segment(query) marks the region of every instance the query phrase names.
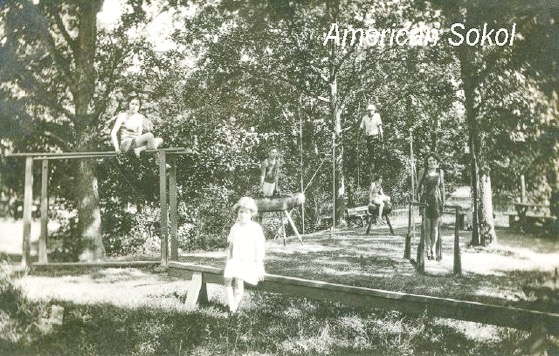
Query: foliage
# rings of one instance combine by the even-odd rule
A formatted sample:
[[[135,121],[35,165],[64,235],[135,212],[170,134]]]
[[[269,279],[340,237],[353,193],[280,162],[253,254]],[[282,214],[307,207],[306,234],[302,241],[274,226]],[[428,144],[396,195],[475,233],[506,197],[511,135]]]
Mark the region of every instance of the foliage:
[[[355,0],[288,2],[221,1],[183,2],[127,1],[121,19],[113,26],[101,26],[95,36],[95,54],[92,58],[91,86],[78,91],[90,98],[87,112],[78,114],[70,72],[81,63],[72,45],[74,32],[79,24],[78,1],[69,0],[59,3],[49,0],[36,5],[9,0],[4,6],[0,58],[4,64],[0,71],[0,127],[2,148],[12,147],[16,151],[47,150],[108,149],[112,117],[126,106],[126,96],[134,91],[142,97],[142,112],[148,117],[150,129],[165,140],[165,145],[187,147],[192,153],[175,157],[180,200],[188,207],[181,212],[180,247],[186,249],[222,247],[231,221],[229,209],[240,196],[258,194],[259,163],[271,145],[279,146],[284,164],[281,186],[283,192],[305,191],[307,201],[305,215],[307,232],[318,229],[319,219],[336,198],[338,210],[350,184],[355,192],[368,190],[370,168],[365,161],[365,140],[358,125],[368,103],[376,102],[383,120],[385,136],[384,163],[379,169],[384,176],[384,189],[398,205],[411,199],[409,138],[413,134],[415,158],[419,166],[428,151],[439,152],[449,188],[473,183],[469,168],[472,151],[479,155],[483,170],[491,173],[499,205],[506,206],[518,193],[518,174],[524,174],[534,200],[545,201],[553,185],[549,174],[557,168],[557,65],[551,58],[556,58],[556,8],[547,12],[543,2],[505,6],[504,2],[430,1],[375,2]],[[158,202],[158,171],[152,157],[125,157],[92,161],[90,173],[98,176],[100,205],[104,209],[103,236],[108,253],[140,250],[150,234],[140,212],[135,220],[125,211],[129,206],[152,211]],[[446,29],[454,21],[467,21],[469,25],[516,21],[519,35],[516,46],[473,49],[471,61],[461,61],[459,50],[443,44],[445,36],[437,46],[323,46],[326,33],[334,21],[344,28],[394,27],[418,24]],[[73,162],[51,163],[49,194],[75,200],[78,166]],[[148,39],[147,29],[161,13],[169,19],[170,49],[162,50]],[[22,192],[22,162],[2,158],[2,183]],[[465,85],[471,87],[472,106],[466,105]],[[469,129],[467,116],[475,120],[476,133]],[[476,146],[468,151],[469,138],[475,139]],[[336,140],[336,153],[332,149],[332,134]],[[462,63],[468,63],[469,69],[462,73]],[[35,192],[41,179],[35,179]]]
[[[44,303],[33,303],[29,301],[23,293],[20,287],[16,286],[15,282],[12,276],[12,267],[10,261],[5,259],[5,256],[0,256],[0,348],[3,352],[12,353],[19,352],[18,348],[13,346],[15,344],[27,347],[37,342],[45,332],[52,328],[43,320],[47,316],[48,312]]]

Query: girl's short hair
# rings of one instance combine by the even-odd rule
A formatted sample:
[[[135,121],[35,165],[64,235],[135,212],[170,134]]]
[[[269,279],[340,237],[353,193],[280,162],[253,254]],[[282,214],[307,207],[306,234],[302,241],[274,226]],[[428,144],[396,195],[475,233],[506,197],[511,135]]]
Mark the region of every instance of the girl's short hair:
[[[245,196],[245,197],[240,198],[238,202],[233,206],[233,211],[237,212],[239,210],[238,209],[242,208],[247,209],[251,211],[253,215],[257,214],[258,210],[257,206],[253,198]]]
[[[140,99],[139,95],[135,94],[131,94],[128,98],[127,103],[129,104],[130,102],[134,100],[138,100],[138,101],[141,105],[141,97]]]
[[[378,180],[382,177],[380,173],[372,173],[371,176],[371,182],[374,182]]]
[[[427,165],[428,159],[431,157],[435,159],[436,159],[437,162],[440,163],[440,159],[438,155],[434,152],[430,152],[426,155],[425,160],[425,165]]]

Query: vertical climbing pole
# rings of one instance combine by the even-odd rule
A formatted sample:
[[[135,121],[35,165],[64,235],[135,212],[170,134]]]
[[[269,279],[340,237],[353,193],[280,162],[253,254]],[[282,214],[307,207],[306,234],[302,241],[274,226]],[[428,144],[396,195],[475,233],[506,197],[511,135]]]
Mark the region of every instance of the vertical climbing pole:
[[[414,174],[415,170],[413,150],[413,136],[412,129],[410,129],[410,162],[411,184],[411,194],[409,207],[408,218],[408,232],[405,239],[405,243],[404,258],[408,259],[411,258],[411,239],[412,235],[415,239],[415,218],[413,213],[414,207],[413,202],[415,198],[415,183]]]
[[[31,263],[30,258],[30,239],[31,231],[32,207],[33,193],[32,189],[33,183],[33,173],[32,169],[33,163],[33,157],[26,157],[25,164],[25,177],[24,194],[23,217],[23,233],[22,256],[21,264],[24,266],[27,266]]]
[[[332,132],[332,174],[333,172],[332,181],[332,192],[333,198],[332,203],[332,217],[331,234],[330,238],[334,238],[335,236],[336,213],[336,147],[335,149],[336,141],[336,134]]]
[[[168,231],[169,233],[168,224],[168,217],[167,194],[167,183],[166,160],[166,155],[165,151],[158,152],[159,156],[160,185],[160,211],[161,245],[161,265],[165,267],[168,263]]]
[[[40,233],[38,251],[38,259],[39,263],[48,263],[47,247],[48,221],[48,164],[48,160],[42,160],[41,179],[41,196],[40,219]]]

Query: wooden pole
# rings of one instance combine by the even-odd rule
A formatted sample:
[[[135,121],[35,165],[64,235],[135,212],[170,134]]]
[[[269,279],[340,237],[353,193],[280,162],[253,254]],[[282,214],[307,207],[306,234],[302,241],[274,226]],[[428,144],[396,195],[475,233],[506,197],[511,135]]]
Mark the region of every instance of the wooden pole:
[[[39,242],[39,248],[38,259],[39,263],[47,263],[48,261],[47,249],[48,219],[48,160],[42,160],[42,170],[41,191],[40,226],[41,226]]]
[[[289,212],[287,210],[283,210],[284,213],[288,221],[295,233],[302,245],[303,243],[301,236],[300,236],[296,227],[291,217]]]
[[[23,233],[22,256],[21,264],[24,266],[28,266],[30,263],[30,246],[31,224],[32,215],[33,187],[33,174],[32,170],[33,162],[33,157],[26,157],[25,166],[25,177],[24,194],[23,217]]]
[[[422,220],[421,229],[420,240],[419,245],[417,251],[417,271],[420,273],[424,273],[425,269],[425,233],[424,222],[426,218],[425,215],[425,208],[420,206],[420,209],[422,213]]]
[[[332,165],[333,169],[332,171],[333,175],[332,180],[332,189],[333,196],[332,215],[331,238],[335,237],[336,204],[336,151],[335,147],[336,141],[335,133],[333,133],[332,136]]]
[[[170,158],[171,168],[169,174],[169,201],[171,232],[170,230],[171,239],[170,243],[171,247],[171,260],[178,260],[178,242],[177,238],[178,222],[178,215],[177,192],[176,169],[176,162],[175,158],[171,156]]]
[[[442,259],[442,237],[441,230],[442,214],[437,221],[437,225],[436,227],[438,231],[437,236],[438,234],[438,237],[436,243],[436,259],[437,261],[441,261]]]
[[[302,115],[300,114],[300,147],[300,179],[301,193],[304,193],[304,185],[303,172],[304,174],[303,165],[303,134]],[[301,206],[302,228],[302,233],[305,234],[305,204],[304,202]]]
[[[167,195],[167,185],[166,162],[166,156],[165,152],[159,152],[159,160],[160,182],[160,206],[161,214],[160,218],[161,238],[161,265],[165,267],[168,263],[168,218]]]
[[[411,236],[415,237],[415,217],[413,213],[413,202],[415,198],[415,189],[414,166],[413,143],[413,136],[412,129],[410,129],[410,162],[411,184],[411,196],[408,215],[408,232],[406,236],[405,243],[404,258],[411,259]]]
[[[408,259],[412,258],[411,257],[411,230],[412,212],[413,206],[411,202],[410,202],[409,206],[408,215],[408,232],[405,239],[405,245],[404,254],[403,258]]]
[[[521,202],[524,203],[526,202],[526,193],[525,180],[525,176],[523,175],[521,175]]]
[[[281,231],[282,230],[283,245],[286,246],[286,232],[283,217],[283,215],[280,210],[279,214],[280,216]]]
[[[456,206],[455,211],[455,227],[454,250],[454,254],[453,273],[456,275],[461,275],[462,273],[461,258],[461,254],[459,240],[459,228],[460,208]]]

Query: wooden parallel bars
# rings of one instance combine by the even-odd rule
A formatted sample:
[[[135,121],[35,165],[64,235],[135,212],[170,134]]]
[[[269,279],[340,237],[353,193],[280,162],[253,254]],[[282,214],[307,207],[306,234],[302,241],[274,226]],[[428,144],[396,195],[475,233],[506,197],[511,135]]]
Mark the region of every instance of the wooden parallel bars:
[[[117,156],[117,152],[59,152],[57,153],[13,153],[5,156],[10,157],[25,157],[25,176],[23,218],[23,226],[22,265],[27,266],[31,264],[30,251],[33,192],[33,160],[41,161],[41,200],[40,209],[41,213],[40,222],[41,230],[39,239],[38,254],[39,263],[48,263],[47,251],[48,219],[48,160],[77,159],[97,159]],[[169,260],[169,246],[171,249],[171,259],[178,259],[177,227],[178,229],[176,169],[173,155],[191,152],[181,147],[144,151],[150,153],[155,153],[159,155],[160,193],[161,215],[160,219],[161,229],[161,265],[166,266]],[[172,165],[169,174],[169,183],[167,187],[167,155],[171,156],[169,161]],[[172,238],[169,245],[169,232]],[[171,221],[169,231],[169,217]],[[169,194],[169,200],[166,199]]]
[[[445,208],[454,209],[455,219],[454,242],[454,248],[453,273],[457,275],[462,275],[461,256],[459,238],[459,225],[461,209],[461,206],[457,205],[445,205]],[[420,273],[425,273],[425,238],[423,228],[423,222],[422,220],[420,240],[417,251],[416,269]],[[408,216],[410,220],[408,227],[408,233],[405,239],[404,258],[408,259],[410,258],[411,244],[411,237],[410,230],[412,222],[411,221],[413,213],[413,206],[417,206],[421,209],[426,204],[415,202],[411,202],[409,206],[409,212]],[[437,260],[442,259],[442,237],[440,232],[436,247]],[[415,237],[415,231],[413,235]]]

